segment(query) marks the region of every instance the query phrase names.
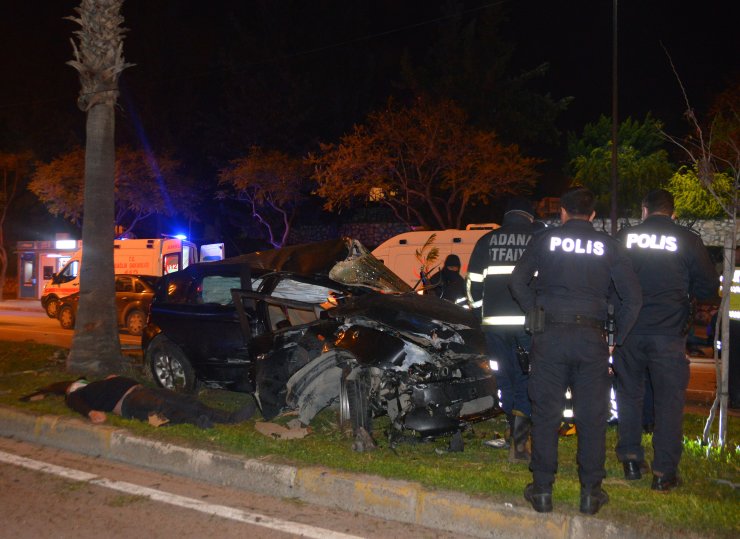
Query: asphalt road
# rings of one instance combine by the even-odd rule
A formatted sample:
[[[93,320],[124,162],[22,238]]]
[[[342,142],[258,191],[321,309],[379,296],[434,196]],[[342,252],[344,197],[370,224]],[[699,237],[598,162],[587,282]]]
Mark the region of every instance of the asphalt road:
[[[2,536],[23,539],[45,537],[79,539],[107,537],[128,538],[191,538],[212,537],[221,539],[250,537],[255,539],[305,537],[317,539],[347,539],[401,537],[448,539],[468,536],[368,516],[354,512],[305,504],[294,500],[277,498],[205,483],[181,477],[5,438],[0,438],[0,518],[3,523]]]
[[[17,341],[25,341],[30,340],[35,342],[69,348],[72,340],[73,330],[64,330],[56,319],[50,319],[42,310],[18,310],[6,308],[0,302],[0,340]],[[140,349],[141,343],[141,337],[131,336],[123,329],[119,335],[122,347]]]

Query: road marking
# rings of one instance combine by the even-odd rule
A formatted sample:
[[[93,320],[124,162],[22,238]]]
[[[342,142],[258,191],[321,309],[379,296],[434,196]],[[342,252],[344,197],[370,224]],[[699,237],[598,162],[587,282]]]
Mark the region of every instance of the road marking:
[[[277,519],[264,515],[245,511],[223,505],[207,503],[199,500],[177,495],[154,489],[121,481],[111,480],[86,472],[39,461],[0,451],[0,461],[33,470],[51,474],[75,481],[84,482],[128,494],[145,497],[153,500],[219,517],[296,535],[318,539],[361,539],[360,537],[308,525]]]

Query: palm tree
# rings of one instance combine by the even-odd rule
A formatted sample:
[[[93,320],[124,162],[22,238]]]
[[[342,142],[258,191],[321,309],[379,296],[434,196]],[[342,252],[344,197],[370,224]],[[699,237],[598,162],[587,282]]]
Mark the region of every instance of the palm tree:
[[[81,29],[75,32],[79,43],[72,40],[75,60],[67,62],[79,72],[81,84],[78,106],[86,115],[85,181],[83,211],[83,263],[81,267],[79,310],[67,367],[70,372],[95,374],[120,372],[123,364],[116,318],[113,249],[114,232],[115,122],[115,107],[118,95],[118,77],[127,66],[123,57],[122,0],[81,0],[80,7],[74,9],[79,17],[67,17],[80,25]]]

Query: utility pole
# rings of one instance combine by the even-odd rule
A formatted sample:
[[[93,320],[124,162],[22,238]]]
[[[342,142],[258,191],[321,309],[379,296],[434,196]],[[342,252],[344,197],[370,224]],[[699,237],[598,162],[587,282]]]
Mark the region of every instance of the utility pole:
[[[612,123],[611,146],[611,206],[610,210],[611,230],[612,237],[616,235],[618,231],[617,222],[618,166],[618,142],[617,138],[618,134],[618,47],[617,30],[618,26],[617,22],[618,18],[618,0],[613,0],[613,31],[612,54]]]

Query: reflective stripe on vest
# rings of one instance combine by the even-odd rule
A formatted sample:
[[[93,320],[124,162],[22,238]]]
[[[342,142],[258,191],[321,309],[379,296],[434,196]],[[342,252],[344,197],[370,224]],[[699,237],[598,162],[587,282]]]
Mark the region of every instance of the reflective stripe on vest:
[[[491,275],[507,275],[512,273],[515,267],[514,265],[503,266],[502,264],[498,266],[490,266],[484,270],[484,276]]]
[[[522,314],[521,316],[487,316],[482,319],[482,325],[524,325],[525,318]]]
[[[482,274],[469,272],[467,276],[468,280],[474,282],[483,282],[484,278],[484,275]]]

